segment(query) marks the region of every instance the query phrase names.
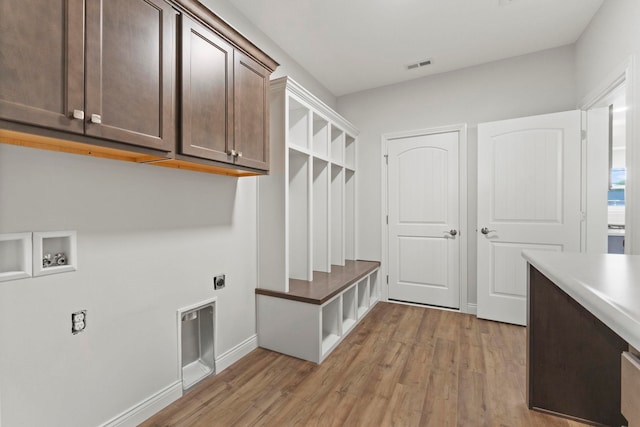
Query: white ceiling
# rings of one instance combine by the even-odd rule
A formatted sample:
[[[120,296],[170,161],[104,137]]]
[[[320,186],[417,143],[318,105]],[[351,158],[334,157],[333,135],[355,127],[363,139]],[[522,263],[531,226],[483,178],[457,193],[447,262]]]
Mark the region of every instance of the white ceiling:
[[[337,96],[372,88],[564,45],[575,42],[604,0],[228,0],[253,23]],[[408,71],[405,66],[432,57],[433,65]]]

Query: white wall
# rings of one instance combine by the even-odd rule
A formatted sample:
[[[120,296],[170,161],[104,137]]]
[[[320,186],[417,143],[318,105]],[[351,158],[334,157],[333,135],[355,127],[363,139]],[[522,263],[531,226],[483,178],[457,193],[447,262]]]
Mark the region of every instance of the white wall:
[[[584,32],[576,44],[576,61],[577,101],[579,101],[598,86],[616,67],[620,65],[631,55],[640,56],[640,3],[636,0],[618,0],[612,1],[606,0]]]
[[[217,295],[217,358],[255,335],[256,239],[256,178],[233,178],[29,149],[0,144],[0,233],[24,231],[78,230],[79,268],[77,272],[0,283],[0,425],[7,427],[30,426],[96,426],[105,422],[179,380],[176,309]],[[335,97],[256,28],[226,0],[204,0],[206,4],[281,64],[273,77],[289,74],[330,105],[335,105]],[[70,333],[70,313],[82,309],[88,309],[87,331],[75,336]],[[227,275],[227,288],[214,292],[211,277],[221,272]]]
[[[41,425],[53,426],[98,425],[178,380],[175,310],[216,294],[218,298],[218,356],[255,334],[254,290],[256,279],[256,227],[255,178],[238,179],[34,150],[0,144],[0,232],[77,229],[80,267],[77,272],[0,283],[0,424],[5,427]],[[570,109],[630,54],[640,54],[640,3],[635,0],[606,1],[574,49],[565,47],[336,98],[249,21],[226,0],[202,1],[282,64],[273,77],[288,74],[329,105],[335,107],[361,130],[359,154],[360,212],[370,212],[359,219],[359,258],[380,259],[380,134],[466,122],[469,126],[468,165],[469,181],[468,232],[475,237],[477,123]],[[88,328],[83,334],[70,335],[70,312],[88,309]],[[475,238],[469,239],[469,300],[475,302]],[[228,288],[213,292],[212,276],[221,272],[227,273]]]
[[[381,173],[381,134],[463,123],[468,124],[468,225],[461,230],[468,233],[468,296],[470,304],[476,301],[476,228],[477,123],[574,109],[575,101],[575,68],[573,47],[567,46],[478,66],[349,95],[338,98],[338,111],[360,129],[358,159],[359,191],[358,210],[369,214],[359,217],[359,258],[381,260],[381,203],[380,199]]]
[[[626,114],[633,133],[627,136],[627,204],[633,212],[632,217],[627,216],[627,234],[626,238],[632,253],[640,254],[640,193],[638,178],[640,174],[640,148],[637,143],[640,132],[640,111],[637,107],[640,100],[640,65],[637,60],[640,56],[640,2],[636,0],[606,0],[576,44],[576,77],[577,83],[576,104],[581,105],[582,101],[596,90],[631,57],[633,62],[632,89],[632,97],[628,102],[633,105]]]
[[[239,179],[30,149],[0,144],[0,224],[3,232],[77,229],[79,269],[75,272],[0,283],[0,366],[3,426],[86,426],[99,425],[178,380],[176,309],[218,295],[217,357],[255,334],[254,290],[256,281],[256,178]],[[87,308],[87,331],[74,336],[70,331],[70,313]],[[227,288],[214,292],[211,278],[217,273],[227,274]]]
[[[328,105],[335,109],[336,105],[336,97],[314,77],[297,63],[274,42],[259,29],[252,24],[240,11],[227,0],[200,0],[203,4],[207,6],[223,19],[273,58],[280,63],[280,67],[272,74],[272,78],[275,78],[287,75],[291,77],[316,96]]]

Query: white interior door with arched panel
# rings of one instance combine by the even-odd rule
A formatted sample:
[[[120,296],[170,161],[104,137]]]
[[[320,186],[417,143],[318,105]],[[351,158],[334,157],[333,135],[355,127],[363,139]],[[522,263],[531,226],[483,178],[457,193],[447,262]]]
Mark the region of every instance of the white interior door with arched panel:
[[[526,261],[520,256],[523,249],[554,251],[580,251],[582,214],[581,205],[581,111],[565,112],[479,124],[478,131],[478,238],[477,250],[478,298],[477,315],[481,318],[526,325]]]
[[[461,298],[466,303],[466,281],[462,274],[464,262],[461,262],[466,240],[461,225],[466,223],[466,216],[460,213],[465,209],[466,192],[464,185],[466,178],[461,179],[461,172],[466,171],[463,160],[466,136],[465,126],[383,136],[387,161],[387,190],[388,294],[390,300],[432,305],[456,309],[461,308]]]

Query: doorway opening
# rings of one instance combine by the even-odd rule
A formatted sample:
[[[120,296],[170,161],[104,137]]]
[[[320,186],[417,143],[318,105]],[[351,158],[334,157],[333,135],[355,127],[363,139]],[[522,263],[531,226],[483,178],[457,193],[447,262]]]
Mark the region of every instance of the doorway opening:
[[[625,84],[611,93],[611,99],[607,100],[609,112],[609,163],[607,209],[608,237],[607,252],[623,254],[625,244],[625,200],[626,178],[626,103]]]
[[[629,112],[633,103],[631,86],[632,62],[631,58],[620,66],[595,90],[582,101],[582,109],[587,112],[587,128],[591,118],[599,110],[604,110],[608,117],[606,141],[595,143],[608,145],[595,148],[599,155],[589,158],[589,149],[594,150],[590,136],[587,137],[586,186],[586,204],[585,208],[587,215],[586,245],[582,251],[596,253],[633,253],[631,246],[631,235],[633,231],[632,216],[634,197],[633,179],[634,153],[636,149],[627,143],[632,140]],[[598,181],[598,184],[589,184],[590,179]],[[628,175],[632,180],[627,180]]]

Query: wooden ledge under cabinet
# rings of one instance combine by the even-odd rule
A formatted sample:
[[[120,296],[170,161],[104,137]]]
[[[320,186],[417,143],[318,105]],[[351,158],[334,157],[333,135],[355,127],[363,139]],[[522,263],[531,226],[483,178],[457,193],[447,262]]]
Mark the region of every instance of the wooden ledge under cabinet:
[[[88,142],[89,138],[79,135],[71,135],[56,131],[45,129],[33,129],[36,133],[28,133],[16,130],[4,128],[0,128],[0,142],[7,144],[39,149],[111,159],[138,163],[162,159],[162,153],[154,154],[153,150],[141,148],[139,152],[126,150],[124,144],[105,142],[104,145],[95,145]],[[18,128],[23,125],[10,123],[0,123],[1,126]],[[78,139],[73,140],[68,138]]]
[[[202,161],[202,163],[198,162],[199,159],[194,159],[189,160],[173,159],[161,159],[144,162],[149,165],[200,172],[223,175],[234,177],[243,177],[265,175],[265,171],[255,171],[241,169],[230,165],[221,166],[217,166],[215,161]]]
[[[99,142],[82,135],[73,135],[52,130],[37,128],[9,122],[0,122],[0,143],[47,150],[95,157],[179,169],[236,177],[255,176],[265,174],[265,171],[255,171],[248,169],[244,169],[230,165],[218,165],[216,162],[196,159],[185,160],[168,158],[166,153],[159,152],[149,149],[135,147],[136,152],[128,150],[126,144],[101,140]],[[23,128],[29,131],[23,132]]]
[[[381,266],[379,261],[346,260],[344,266],[332,265],[330,273],[314,271],[314,281],[308,281],[293,279],[289,279],[289,292],[282,292],[259,288],[255,289],[257,294],[286,299],[318,305],[322,305],[329,300],[357,281],[365,277]]]

